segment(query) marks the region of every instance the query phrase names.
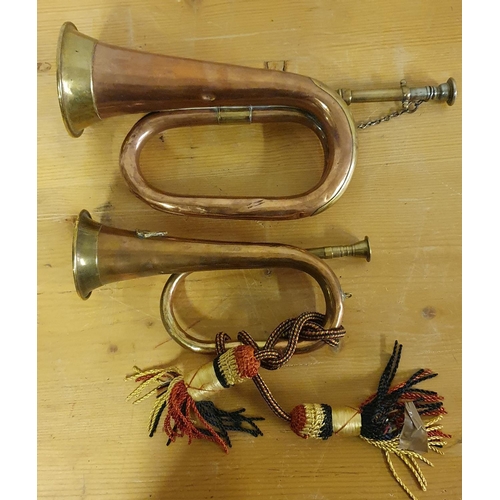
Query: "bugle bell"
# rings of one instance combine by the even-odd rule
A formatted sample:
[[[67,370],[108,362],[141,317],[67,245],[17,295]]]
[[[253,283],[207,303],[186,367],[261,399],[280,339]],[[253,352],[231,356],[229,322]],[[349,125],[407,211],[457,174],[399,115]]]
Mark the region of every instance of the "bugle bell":
[[[78,138],[86,127],[102,119],[130,113],[150,113],[134,126],[123,143],[120,158],[121,171],[132,192],[155,209],[176,214],[247,219],[296,219],[321,213],[340,197],[350,182],[356,161],[356,128],[347,105],[356,102],[385,101],[401,101],[404,106],[431,100],[454,103],[457,92],[455,81],[451,78],[441,85],[409,88],[403,80],[399,88],[361,91],[343,89],[335,92],[313,78],[285,72],[165,56],[121,48],[102,43],[79,32],[72,23],[64,23],[60,33],[57,56],[57,80],[59,101],[63,120],[70,135]],[[320,181],[308,191],[289,197],[227,197],[178,195],[158,190],[151,186],[142,175],[139,163],[141,151],[151,137],[170,128],[227,123],[265,123],[269,122],[295,122],[310,128],[320,140],[324,154],[324,170]]]
[[[114,282],[143,277],[166,274],[171,275],[163,291],[161,301],[161,313],[163,322],[168,332],[178,343],[199,352],[214,352],[214,345],[192,337],[183,330],[173,315],[173,298],[176,287],[189,273],[197,271],[282,267],[291,268],[307,273],[318,283],[324,295],[326,308],[325,328],[339,327],[343,316],[344,294],[336,275],[320,257],[327,258],[353,256],[370,260],[371,250],[368,238],[349,246],[317,248],[310,251],[287,245],[267,243],[248,243],[185,239],[171,237],[162,232],[132,231],[110,227],[94,221],[86,210],[81,210],[75,225],[73,241],[73,273],[76,290],[80,298],[87,299],[96,288]],[[299,349],[304,353],[322,344],[317,342],[308,342]]]

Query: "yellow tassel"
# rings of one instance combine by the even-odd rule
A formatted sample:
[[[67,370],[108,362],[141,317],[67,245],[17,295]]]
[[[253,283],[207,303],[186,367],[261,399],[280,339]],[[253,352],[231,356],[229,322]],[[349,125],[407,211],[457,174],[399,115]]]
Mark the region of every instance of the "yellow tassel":
[[[427,482],[422,471],[419,466],[417,460],[418,460],[432,467],[433,465],[429,460],[419,453],[409,450],[399,449],[399,437],[387,441],[370,439],[360,436],[364,440],[370,444],[382,450],[386,459],[388,466],[396,481],[412,500],[417,500],[417,498],[404,483],[396,471],[390,455],[395,455],[407,466],[418,482],[422,490],[426,492],[427,486]],[[430,436],[428,440],[429,449],[437,453],[442,454],[441,448],[447,444],[440,436]],[[436,418],[426,423],[425,428],[427,433],[435,430],[439,430],[443,427],[434,425],[442,419],[442,414]]]
[[[140,378],[144,377],[148,377],[127,396],[126,401],[136,398],[142,391],[152,384],[154,384],[154,388],[137,399],[132,404],[136,404],[148,398],[157,392],[158,385],[174,378],[177,374],[177,368],[171,368],[167,369],[163,368],[146,370],[144,371],[135,366],[134,367],[135,373],[125,378],[126,382],[131,380],[135,381]]]

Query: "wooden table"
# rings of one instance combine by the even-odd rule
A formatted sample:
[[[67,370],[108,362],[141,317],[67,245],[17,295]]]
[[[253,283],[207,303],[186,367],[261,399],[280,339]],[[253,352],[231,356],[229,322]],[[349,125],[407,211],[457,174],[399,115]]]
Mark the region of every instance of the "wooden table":
[[[165,435],[147,436],[150,401],[134,406],[124,400],[135,384],[123,380],[134,366],[176,365],[188,370],[210,359],[179,348],[164,331],[159,314],[159,299],[165,276],[126,281],[100,288],[84,303],[75,292],[70,261],[74,218],[85,207],[96,220],[113,227],[167,231],[173,236],[219,240],[284,243],[304,247],[351,243],[369,234],[373,250],[372,262],[354,259],[329,261],[351,298],[346,301],[344,321],[347,333],[339,353],[326,348],[293,359],[284,369],[263,374],[275,396],[287,410],[304,401],[356,406],[373,392],[396,339],[405,345],[397,381],[423,366],[437,371],[440,376],[422,385],[445,396],[445,430],[452,435],[444,456],[431,454],[435,467],[422,466],[430,486],[424,494],[400,462],[396,465],[404,481],[420,499],[456,499],[461,497],[461,7],[459,0],[397,2],[387,0],[349,2],[221,1],[39,0],[38,5],[38,489],[40,498],[105,499],[247,499],[260,498],[363,499],[408,498],[393,479],[380,451],[355,438],[336,438],[326,442],[300,439],[268,409],[251,382],[218,394],[213,400],[222,408],[247,407],[247,414],[264,416],[264,437],[235,436],[229,455],[210,443],[180,440],[167,448]],[[314,77],[332,88],[381,88],[397,86],[402,77],[411,85],[436,85],[454,76],[460,92],[455,106],[425,103],[417,112],[360,132],[358,164],[349,188],[334,206],[314,218],[280,222],[204,220],[155,212],[129,192],[117,167],[121,143],[138,116],[112,118],[87,129],[79,140],[68,137],[61,120],[56,93],[56,47],[60,25],[69,19],[84,33],[110,44],[158,53],[258,67],[267,65]],[[298,125],[268,125],[176,129],[150,144],[144,154],[144,172],[157,186],[189,194],[280,195],[300,192],[314,184],[321,174],[322,152],[311,133]],[[222,329],[234,337],[241,328],[261,339],[281,321],[305,310],[324,310],[320,292],[306,276],[288,270],[264,269],[255,271],[207,272],[192,275],[179,297],[176,312],[191,334],[211,338]],[[399,108],[397,102],[351,106],[356,122],[379,117]]]

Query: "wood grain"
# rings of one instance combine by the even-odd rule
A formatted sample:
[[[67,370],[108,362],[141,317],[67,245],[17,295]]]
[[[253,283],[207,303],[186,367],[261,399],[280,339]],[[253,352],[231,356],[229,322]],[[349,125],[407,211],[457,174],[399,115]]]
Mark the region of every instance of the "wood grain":
[[[228,456],[211,444],[179,442],[166,448],[163,436],[147,437],[148,403],[134,406],[124,401],[132,386],[123,381],[134,365],[176,364],[190,369],[208,360],[175,346],[162,327],[157,305],[165,277],[134,280],[100,288],[85,303],[75,295],[71,269],[71,243],[74,218],[83,207],[104,224],[131,229],[167,230],[173,236],[222,240],[279,242],[306,247],[351,243],[369,234],[373,248],[373,262],[342,260],[330,262],[345,290],[354,295],[347,301],[344,322],[348,334],[339,353],[326,349],[296,358],[282,370],[264,374],[276,397],[287,410],[304,401],[356,406],[373,391],[396,338],[405,345],[399,379],[422,367],[433,368],[440,376],[425,385],[444,395],[448,413],[444,427],[452,436],[444,456],[432,456],[435,468],[425,467],[429,491],[421,492],[413,479],[399,466],[403,478],[420,499],[459,499],[461,490],[461,94],[453,107],[426,103],[415,113],[359,133],[359,156],[355,174],[345,194],[331,209],[305,220],[279,222],[207,220],[167,215],[154,211],[130,194],[117,168],[120,144],[138,116],[127,116],[98,123],[77,140],[67,136],[59,112],[55,81],[56,44],[61,23],[70,20],[84,33],[112,44],[164,54],[260,67],[282,65],[289,71],[311,76],[334,88],[381,88],[397,85],[402,78],[415,85],[439,84],[453,75],[461,91],[461,2],[454,0],[408,2],[378,1],[223,1],[39,0],[38,13],[38,495],[45,499],[213,499],[363,499],[408,498],[391,477],[380,452],[353,437],[320,442],[302,441],[268,411],[252,383],[218,394],[216,404],[226,408],[245,406],[249,414],[265,416],[262,439],[238,435]],[[144,156],[145,173],[156,185],[194,194],[287,194],[301,192],[314,183],[321,173],[321,151],[313,135],[299,126],[198,127],[170,132],[149,145]],[[221,329],[234,336],[242,328],[261,338],[283,319],[309,309],[323,309],[321,294],[306,276],[291,271],[270,269],[244,272],[208,272],[192,275],[178,299],[177,314],[191,333],[211,339]],[[356,122],[377,117],[397,108],[395,103],[351,106]]]

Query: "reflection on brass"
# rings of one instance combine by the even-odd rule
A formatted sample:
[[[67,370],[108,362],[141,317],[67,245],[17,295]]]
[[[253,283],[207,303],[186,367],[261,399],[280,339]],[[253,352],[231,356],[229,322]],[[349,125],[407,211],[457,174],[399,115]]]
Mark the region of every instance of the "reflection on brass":
[[[95,288],[118,281],[163,274],[173,274],[162,294],[162,318],[169,333],[181,344],[186,336],[190,338],[178,324],[173,315],[172,296],[176,285],[189,273],[197,271],[267,268],[271,267],[292,268],[307,273],[319,284],[324,296],[326,307],[325,328],[339,327],[342,321],[344,296],[338,278],[326,263],[309,251],[288,245],[228,242],[174,238],[161,233],[123,230],[103,225],[93,220],[87,211],[82,210],[76,222],[73,241],[73,273],[76,290],[81,298],[87,299]],[[202,352],[214,352],[203,341],[198,342],[192,349]],[[307,342],[300,348],[303,353],[324,344],[316,342]],[[342,256],[334,253],[323,258]]]
[[[164,231],[152,231],[136,230],[135,232],[137,236],[138,237],[144,239],[155,237],[161,237],[168,236],[168,232]]]
[[[58,95],[63,119],[70,135],[77,137],[88,126],[102,119],[132,113],[150,113],[134,126],[123,143],[120,158],[121,171],[132,192],[155,209],[177,214],[247,219],[296,219],[317,214],[326,209],[342,195],[350,182],[356,161],[357,138],[355,125],[348,107],[348,103],[378,100],[393,100],[405,103],[435,100],[453,104],[456,94],[456,86],[452,78],[438,87],[408,88],[404,82],[399,89],[368,91],[334,91],[312,78],[282,71],[259,69],[152,54],[108,45],[80,33],[72,23],[65,23],[62,28],[58,48]],[[142,176],[139,166],[140,153],[150,138],[171,128],[230,123],[266,123],[271,122],[295,122],[310,128],[320,140],[324,154],[324,170],[321,180],[308,191],[289,197],[207,197],[183,196],[154,189]]]

